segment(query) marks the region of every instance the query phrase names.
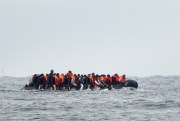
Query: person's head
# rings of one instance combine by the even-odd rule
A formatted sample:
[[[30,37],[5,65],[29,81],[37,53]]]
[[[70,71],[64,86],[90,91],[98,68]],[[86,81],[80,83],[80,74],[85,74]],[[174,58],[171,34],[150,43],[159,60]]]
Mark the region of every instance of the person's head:
[[[119,76],[118,75],[116,72],[115,76]]]
[[[72,73],[72,71],[70,70],[67,72]]]
[[[37,77],[37,74],[34,74],[33,77]]]
[[[56,76],[59,77],[59,73],[57,73]]]
[[[126,75],[123,75],[123,78],[126,78]]]
[[[55,70],[51,69],[50,73],[54,73],[54,71]]]

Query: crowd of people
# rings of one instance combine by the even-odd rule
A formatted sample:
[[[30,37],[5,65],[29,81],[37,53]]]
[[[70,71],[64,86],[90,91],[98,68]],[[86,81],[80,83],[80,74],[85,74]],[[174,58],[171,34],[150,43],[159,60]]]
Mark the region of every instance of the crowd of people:
[[[65,89],[69,90],[73,89],[80,90],[89,89],[93,90],[94,88],[98,88],[102,89],[106,88],[110,90],[113,88],[113,85],[117,85],[119,84],[124,85],[126,80],[126,79],[125,75],[121,75],[115,74],[111,76],[110,74],[104,75],[106,74],[99,75],[94,73],[86,75],[74,74],[73,75],[72,71],[68,71],[66,74],[62,73],[61,74],[57,73],[53,73],[55,72],[52,70],[51,71],[49,74],[34,74],[30,80],[29,85],[29,86],[33,86],[38,90],[48,89],[55,90],[60,90]]]

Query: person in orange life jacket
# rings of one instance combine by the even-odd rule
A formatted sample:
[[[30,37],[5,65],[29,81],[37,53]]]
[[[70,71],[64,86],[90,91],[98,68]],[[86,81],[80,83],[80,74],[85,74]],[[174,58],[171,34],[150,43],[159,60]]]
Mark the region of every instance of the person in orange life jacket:
[[[45,82],[46,83],[47,83],[48,77],[49,75],[47,73],[45,76],[44,74]]]
[[[72,74],[71,77],[71,83],[72,85],[76,85],[76,74]]]
[[[94,83],[97,87],[99,84],[99,75],[97,73],[94,77]]]
[[[120,79],[120,75],[119,77],[116,73],[114,76],[116,81],[115,82],[113,85],[114,88],[119,89],[125,86],[124,85],[124,84],[119,81]]]
[[[95,74],[93,72],[92,74],[88,74],[88,89],[89,89],[93,90],[96,85],[95,82]]]
[[[61,75],[59,77],[59,91],[60,89],[65,87],[65,77],[63,73],[61,73]]]
[[[66,74],[67,75],[71,78],[72,74],[73,75],[72,71],[69,70]]]
[[[60,83],[63,84],[64,84],[64,79],[65,77],[63,73],[61,73],[60,78]]]
[[[100,78],[100,80],[104,87],[106,87],[105,79],[105,75],[103,73]]]
[[[106,76],[105,77],[105,84],[106,84],[108,89],[111,90],[112,88],[112,80],[109,74]]]
[[[119,78],[118,74],[114,74],[112,77],[112,84],[115,85],[119,83]]]
[[[96,74],[95,83],[100,89],[104,89],[104,86],[101,82],[102,79],[101,76],[97,75]]]
[[[73,74],[72,71],[68,71],[66,74],[66,81],[68,90],[70,90],[72,88],[71,79],[73,78],[71,78]]]
[[[60,83],[60,78],[59,73],[58,73],[54,75],[55,81],[55,87],[54,88],[55,90],[59,89]]]
[[[51,89],[56,90],[57,90],[56,85],[56,80],[58,80],[56,76],[56,73],[54,73],[53,76],[52,85],[53,83],[53,88]]]
[[[126,80],[126,76],[124,75],[120,76],[119,77],[119,82],[124,83]]]
[[[90,74],[88,74],[87,77],[86,81],[87,79],[87,89],[91,89],[91,86],[92,82],[91,84]]]
[[[73,75],[75,86],[77,83],[78,78],[76,74],[74,74],[74,77]]]
[[[76,85],[77,81],[77,77],[76,74],[72,74],[71,77],[71,88],[76,88],[77,84]]]

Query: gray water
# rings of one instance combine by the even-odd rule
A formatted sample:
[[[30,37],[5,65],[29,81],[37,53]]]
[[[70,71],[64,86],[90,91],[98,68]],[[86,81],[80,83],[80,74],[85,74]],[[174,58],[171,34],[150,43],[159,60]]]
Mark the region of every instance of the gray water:
[[[180,121],[180,77],[176,76],[169,76],[165,77],[159,76],[155,76],[153,77],[141,78],[133,77],[133,79],[136,79],[139,84],[139,88],[136,90],[132,90],[128,88],[124,88],[120,90],[103,90],[87,91],[89,90],[81,91],[66,91],[62,92],[46,91],[37,92],[33,91],[24,91],[20,89],[28,82],[27,78],[23,78],[1,77],[0,80],[0,121],[14,121],[31,120],[36,121],[41,120],[46,121],[51,120],[55,121],[56,120],[83,120],[96,121],[100,120],[125,121]]]

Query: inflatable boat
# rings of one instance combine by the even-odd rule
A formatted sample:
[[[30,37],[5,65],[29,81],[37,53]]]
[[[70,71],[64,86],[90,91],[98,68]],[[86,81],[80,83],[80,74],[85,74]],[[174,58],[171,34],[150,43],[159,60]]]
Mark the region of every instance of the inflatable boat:
[[[98,88],[101,89],[107,89],[111,90],[113,88],[114,89],[119,89],[129,87],[136,89],[138,88],[138,84],[137,81],[133,80],[127,80],[123,83],[118,83],[112,84],[112,87],[111,85],[112,88],[108,88],[108,86],[102,87],[104,88]],[[38,89],[37,89],[35,85],[33,84],[27,84],[29,85],[25,85],[22,89],[23,90],[40,90]],[[73,86],[71,89],[67,88],[66,89],[67,85],[63,85],[65,86],[60,89],[61,90],[68,90],[75,89]],[[90,89],[93,90],[97,87],[99,86],[96,86]],[[42,89],[45,90],[52,90],[50,89]],[[78,90],[80,90],[79,88]]]

